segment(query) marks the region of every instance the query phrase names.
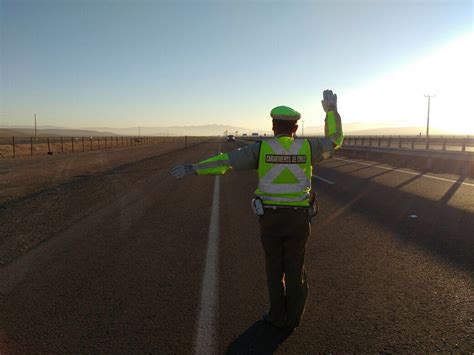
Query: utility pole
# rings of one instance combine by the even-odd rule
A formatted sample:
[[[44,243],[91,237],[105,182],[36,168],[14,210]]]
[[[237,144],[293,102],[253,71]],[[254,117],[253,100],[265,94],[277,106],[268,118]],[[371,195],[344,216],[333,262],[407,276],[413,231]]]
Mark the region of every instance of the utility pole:
[[[429,136],[429,127],[430,109],[430,101],[432,97],[436,97],[436,95],[423,95],[428,98],[427,118],[426,136],[427,139]]]
[[[34,118],[35,134],[35,142],[37,139],[37,120],[36,113],[34,113]]]

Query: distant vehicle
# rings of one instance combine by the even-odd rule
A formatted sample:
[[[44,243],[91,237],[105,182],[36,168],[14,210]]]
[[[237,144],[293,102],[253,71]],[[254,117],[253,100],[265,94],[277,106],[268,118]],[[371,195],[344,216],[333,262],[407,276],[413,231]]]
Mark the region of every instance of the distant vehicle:
[[[235,140],[235,136],[233,135],[228,135],[227,137],[227,141],[230,142],[234,142]]]
[[[242,134],[243,137],[247,137],[247,134],[243,133],[245,134]]]
[[[259,136],[258,133],[254,132],[253,134],[252,132],[252,137],[258,137]]]

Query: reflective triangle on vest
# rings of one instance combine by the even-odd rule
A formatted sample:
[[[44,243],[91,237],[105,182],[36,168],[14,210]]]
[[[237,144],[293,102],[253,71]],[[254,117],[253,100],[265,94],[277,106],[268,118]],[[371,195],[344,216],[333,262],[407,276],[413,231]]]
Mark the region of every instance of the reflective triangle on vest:
[[[289,169],[285,167],[281,173],[272,181],[272,183],[277,184],[294,184],[299,183],[298,179]]]

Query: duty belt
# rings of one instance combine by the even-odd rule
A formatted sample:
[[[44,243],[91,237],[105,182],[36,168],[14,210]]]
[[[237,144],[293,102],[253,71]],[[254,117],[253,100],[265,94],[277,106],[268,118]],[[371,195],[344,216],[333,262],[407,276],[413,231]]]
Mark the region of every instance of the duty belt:
[[[294,206],[276,205],[271,205],[265,204],[262,206],[266,209],[272,209],[276,210],[277,209],[296,209],[294,210],[301,209],[308,209],[311,207],[309,206]]]

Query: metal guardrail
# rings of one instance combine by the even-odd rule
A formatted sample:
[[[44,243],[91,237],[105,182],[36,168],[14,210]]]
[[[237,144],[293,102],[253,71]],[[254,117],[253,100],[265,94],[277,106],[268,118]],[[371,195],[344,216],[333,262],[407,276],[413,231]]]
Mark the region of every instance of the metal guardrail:
[[[23,137],[11,136],[9,137],[0,137],[0,158],[12,158],[30,156],[63,154],[102,150],[114,148],[129,147],[141,145],[158,144],[172,142],[182,142],[185,148],[189,144],[197,142],[203,139],[203,137],[195,137],[181,136],[177,137],[139,136],[129,136],[75,137],[45,136],[47,137]]]
[[[357,147],[371,147],[410,150],[446,151],[453,152],[474,152],[474,136],[430,136],[429,138],[417,136],[404,136],[398,135],[376,136],[374,135],[364,136],[346,135],[344,141],[344,146]],[[260,137],[239,137],[240,139],[252,141],[272,138],[269,136],[264,136]],[[320,138],[324,136],[304,136],[304,138]]]
[[[345,136],[344,145],[351,146],[360,146],[388,148],[430,150],[438,150],[456,152],[474,152],[474,136],[432,136],[428,137],[412,136]]]

